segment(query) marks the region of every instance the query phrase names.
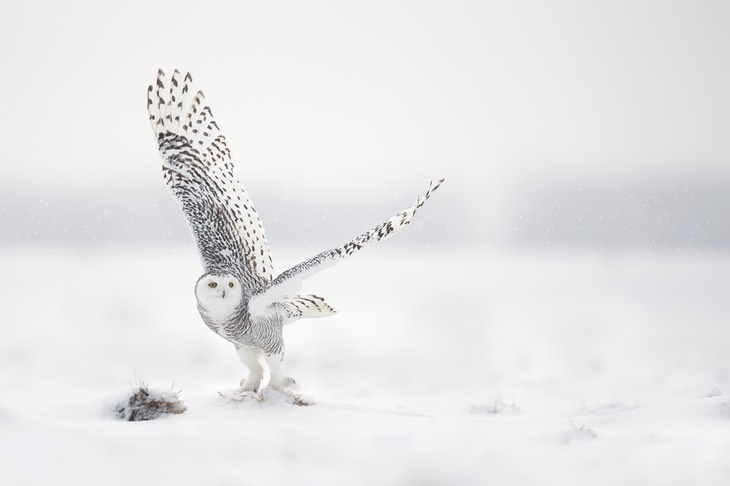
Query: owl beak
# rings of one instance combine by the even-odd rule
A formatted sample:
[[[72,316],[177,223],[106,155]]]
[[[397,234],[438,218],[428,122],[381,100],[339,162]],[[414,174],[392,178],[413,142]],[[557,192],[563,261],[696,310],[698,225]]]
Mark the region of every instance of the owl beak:
[[[226,292],[224,289],[222,293],[222,298],[225,298],[226,294]]]

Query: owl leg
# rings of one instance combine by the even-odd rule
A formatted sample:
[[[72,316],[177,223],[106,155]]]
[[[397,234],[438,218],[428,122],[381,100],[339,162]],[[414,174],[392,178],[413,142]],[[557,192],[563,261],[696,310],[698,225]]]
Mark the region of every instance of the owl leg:
[[[278,354],[265,354],[264,357],[269,368],[271,377],[270,378],[269,386],[278,391],[283,392],[296,384],[295,380],[290,377],[285,376],[283,363],[284,353]]]
[[[264,369],[260,360],[261,352],[257,350],[253,350],[244,348],[238,348],[237,351],[239,358],[248,369],[248,376],[244,379],[241,380],[241,386],[244,392],[258,392],[263,376]]]

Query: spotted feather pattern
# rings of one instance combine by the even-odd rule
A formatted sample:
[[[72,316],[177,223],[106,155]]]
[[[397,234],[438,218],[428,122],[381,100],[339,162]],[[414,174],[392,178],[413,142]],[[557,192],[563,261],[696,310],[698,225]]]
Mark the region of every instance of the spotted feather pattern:
[[[284,313],[284,324],[303,318],[312,318],[325,317],[336,314],[336,310],[327,303],[324,298],[316,295],[311,294],[309,295],[300,295],[296,297],[280,300],[273,305]]]
[[[147,105],[149,116],[163,161],[162,170],[167,187],[179,203],[188,221],[197,244],[206,273],[234,273],[246,288],[258,288],[272,281],[273,265],[263,226],[247,193],[241,187],[234,173],[234,167],[228,147],[202,91],[192,92],[192,76],[188,73],[183,76],[177,69],[169,78],[159,69],[156,84],[148,87]]]
[[[359,251],[365,247],[389,237],[410,223],[415,214],[439,187],[444,180],[442,179],[436,182],[432,181],[425,195],[417,199],[416,203],[400,212],[386,221],[339,247],[325,251],[287,270],[276,277],[271,284],[254,295],[249,306],[254,312],[258,312],[292,295],[296,295],[300,291],[303,280],[326,268],[335,264]]]

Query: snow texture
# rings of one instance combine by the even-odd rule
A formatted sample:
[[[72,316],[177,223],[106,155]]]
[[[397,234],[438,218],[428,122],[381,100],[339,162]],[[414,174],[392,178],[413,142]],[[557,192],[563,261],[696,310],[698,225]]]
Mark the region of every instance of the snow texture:
[[[373,484],[648,485],[725,484],[730,476],[730,365],[728,361],[730,257],[722,253],[624,255],[613,253],[497,253],[458,251],[395,252],[387,244],[307,281],[308,288],[338,303],[338,315],[286,327],[290,374],[297,380],[297,390],[312,406],[293,406],[292,396],[270,393],[261,400],[231,400],[218,395],[232,392],[245,372],[232,349],[200,323],[192,291],[198,270],[195,248],[148,253],[101,250],[86,253],[34,250],[1,253],[4,333],[0,347],[0,484],[213,484]],[[134,395],[127,382],[137,376],[156,387],[179,390],[188,410],[183,414],[164,414],[155,420],[131,423],[113,416]],[[276,251],[284,264],[302,255]]]

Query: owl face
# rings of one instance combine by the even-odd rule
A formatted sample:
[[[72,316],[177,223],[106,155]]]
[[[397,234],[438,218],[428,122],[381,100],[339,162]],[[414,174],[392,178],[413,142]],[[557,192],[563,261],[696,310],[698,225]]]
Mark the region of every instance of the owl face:
[[[211,317],[225,317],[231,314],[240,303],[242,299],[242,295],[240,283],[234,276],[225,274],[224,275],[206,274],[200,277],[196,285],[195,291],[198,302]]]

